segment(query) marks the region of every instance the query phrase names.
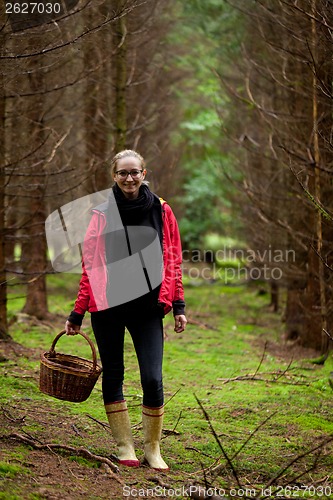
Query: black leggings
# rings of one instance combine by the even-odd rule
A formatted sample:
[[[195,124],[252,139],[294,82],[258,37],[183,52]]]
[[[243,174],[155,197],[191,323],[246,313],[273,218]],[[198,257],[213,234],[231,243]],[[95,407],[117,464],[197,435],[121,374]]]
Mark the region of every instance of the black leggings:
[[[143,394],[143,402],[144,406],[157,407],[162,406],[164,401],[163,396],[162,370],[163,350],[163,327],[161,311],[156,308],[146,311],[133,311],[122,308],[113,308],[91,314],[91,323],[99,350],[103,371],[102,387],[104,403],[107,404],[124,399],[123,392],[124,368],[124,341],[125,327],[127,328],[132,338],[139,364]]]

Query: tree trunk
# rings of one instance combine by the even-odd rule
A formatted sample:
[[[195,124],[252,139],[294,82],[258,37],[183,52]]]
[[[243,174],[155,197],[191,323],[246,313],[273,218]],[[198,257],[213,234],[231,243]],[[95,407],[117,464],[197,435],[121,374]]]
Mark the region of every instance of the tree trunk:
[[[321,189],[320,154],[319,139],[318,122],[319,118],[318,113],[318,97],[317,92],[318,80],[316,71],[317,59],[317,47],[318,43],[317,38],[316,22],[314,18],[311,19],[312,45],[313,65],[313,79],[312,83],[313,97],[313,138],[314,162],[314,195],[317,202],[321,204]],[[319,291],[319,305],[321,313],[321,329],[320,334],[321,352],[326,353],[329,347],[329,340],[325,332],[327,329],[327,311],[324,268],[324,264],[322,258],[323,241],[322,220],[322,215],[321,211],[317,209],[316,214],[316,230],[318,269]],[[316,0],[312,0],[312,15],[315,16],[316,12]]]
[[[124,149],[126,144],[127,120],[126,95],[127,77],[127,42],[126,38],[127,34],[126,21],[126,15],[121,15],[121,17],[115,21],[114,46],[116,51],[114,60],[115,70],[115,79],[114,83],[115,91],[115,139],[114,152],[116,153]],[[124,0],[118,0],[118,12],[121,13],[125,4]]]
[[[279,311],[279,286],[275,280],[271,280],[270,283],[270,290],[271,300],[270,305],[274,313]]]
[[[327,293],[332,283],[332,274],[325,266],[324,261],[330,253],[330,243],[332,232],[332,221],[326,225],[326,232],[324,236],[323,216],[319,206],[330,206],[332,201],[332,194],[327,195],[323,188],[331,182],[329,176],[322,170],[322,166],[329,165],[331,160],[325,158],[327,147],[330,141],[331,120],[330,116],[331,110],[319,94],[324,81],[330,86],[332,66],[326,63],[325,54],[320,52],[319,38],[317,32],[317,21],[315,20],[317,11],[317,0],[311,0],[311,34],[312,88],[311,103],[313,108],[308,111],[312,113],[311,120],[312,125],[311,136],[313,161],[308,178],[308,191],[316,202],[307,218],[312,231],[308,252],[306,258],[306,285],[303,289],[299,289],[297,300],[295,300],[295,290],[289,297],[287,338],[297,337],[301,345],[319,350],[324,354],[329,350],[330,344],[329,338],[325,332],[330,329],[332,321],[332,314],[328,314]],[[329,121],[329,126],[325,127],[325,121]],[[319,122],[322,126],[319,131]]]
[[[6,278],[5,243],[5,173],[4,169],[5,161],[5,99],[5,95],[3,77],[2,73],[0,73],[0,117],[1,121],[0,126],[0,151],[2,152],[1,156],[0,173],[0,340],[7,340],[10,338],[8,334],[7,311],[7,291]],[[5,45],[5,35],[3,29],[0,36],[1,52]],[[1,16],[2,25],[4,25],[3,20]]]
[[[42,146],[45,136],[45,131],[43,123],[44,103],[43,97],[40,95],[28,102],[27,114],[29,118],[30,128],[29,132],[30,138],[30,150],[37,152],[30,155],[28,160],[30,163],[30,174],[27,180],[32,189],[28,194],[26,207],[29,215],[26,227],[27,244],[22,247],[22,259],[25,273],[28,279],[27,290],[27,297],[23,312],[30,315],[35,316],[39,319],[44,319],[49,316],[47,303],[46,284],[47,256],[47,247],[44,226],[46,217],[46,213],[44,199],[44,190],[47,183],[47,174],[44,167],[44,177],[36,176],[36,168],[34,164],[38,158],[42,158],[43,150]],[[37,57],[31,63],[31,70],[29,76],[31,92],[36,92],[43,87],[43,74]],[[38,171],[39,174],[43,172],[43,166],[39,166]]]
[[[104,46],[111,46],[111,40],[110,27],[106,29],[101,29],[97,32],[93,41],[88,39],[85,45],[84,52],[84,66],[88,72],[89,68],[92,72],[87,77],[85,84],[84,102],[85,106],[84,122],[86,153],[86,160],[87,170],[93,167],[94,175],[89,179],[93,186],[89,186],[89,191],[96,191],[107,189],[111,183],[111,178],[108,166],[106,162],[109,150],[110,118],[110,111],[111,106],[108,97],[108,88],[111,77],[109,73],[109,58],[103,50]],[[99,7],[100,14],[106,19],[108,15],[108,7],[105,3]],[[93,15],[92,9],[88,9],[85,15],[88,16],[88,25],[92,24],[91,16]]]
[[[4,170],[5,156],[3,153],[0,168],[0,339],[8,339],[9,337],[8,333],[7,312],[7,284],[5,252],[5,174]],[[1,94],[0,97],[0,115],[1,119],[0,130],[0,151],[5,152],[5,101],[3,87],[2,77],[0,77]]]
[[[39,319],[45,319],[49,317],[47,301],[46,279],[47,261],[47,247],[44,229],[44,225],[46,217],[43,200],[42,187],[38,187],[34,192],[35,196],[31,201],[31,209],[32,218],[28,230],[30,245],[30,252],[28,252],[28,245],[24,245],[26,251],[23,257],[25,262],[24,267],[24,271],[28,278],[27,287],[27,295],[26,302],[23,309],[24,313],[35,316]],[[36,194],[39,190],[39,196]]]

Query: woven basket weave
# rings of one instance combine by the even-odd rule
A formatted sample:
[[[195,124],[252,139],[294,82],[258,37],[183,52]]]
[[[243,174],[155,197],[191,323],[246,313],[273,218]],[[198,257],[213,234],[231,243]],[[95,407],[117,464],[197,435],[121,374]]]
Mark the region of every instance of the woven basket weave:
[[[98,367],[95,348],[89,337],[82,332],[77,332],[86,339],[90,346],[92,351],[92,361],[75,356],[55,352],[55,346],[57,342],[66,332],[63,329],[55,338],[49,351],[41,354],[40,369],[40,381],[39,385],[40,391],[58,399],[74,402],[83,402],[88,398],[102,370],[99,365]]]

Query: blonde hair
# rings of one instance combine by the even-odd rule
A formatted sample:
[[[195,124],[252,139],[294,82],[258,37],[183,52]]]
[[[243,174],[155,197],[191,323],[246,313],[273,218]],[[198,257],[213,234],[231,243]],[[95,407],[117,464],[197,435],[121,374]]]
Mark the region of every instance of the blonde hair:
[[[111,174],[114,175],[117,166],[117,162],[121,159],[128,157],[134,157],[138,159],[140,161],[142,169],[146,168],[145,167],[145,163],[144,159],[140,154],[133,150],[123,150],[116,154],[111,161]]]

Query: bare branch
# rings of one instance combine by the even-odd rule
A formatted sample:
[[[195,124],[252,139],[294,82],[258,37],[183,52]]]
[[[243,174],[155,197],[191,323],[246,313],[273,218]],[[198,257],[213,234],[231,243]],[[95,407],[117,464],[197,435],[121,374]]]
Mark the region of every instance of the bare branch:
[[[0,440],[1,439],[11,439],[22,442],[31,446],[35,449],[40,450],[59,450],[63,451],[80,456],[103,463],[108,465],[113,472],[118,473],[119,469],[111,460],[103,456],[97,455],[82,447],[78,448],[72,447],[72,446],[53,443],[36,443],[35,438],[23,436],[17,433],[13,433],[6,436],[1,436]],[[112,477],[122,484],[123,484],[121,480],[115,475]]]

